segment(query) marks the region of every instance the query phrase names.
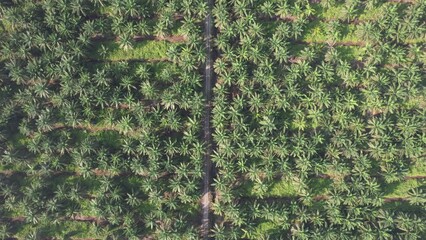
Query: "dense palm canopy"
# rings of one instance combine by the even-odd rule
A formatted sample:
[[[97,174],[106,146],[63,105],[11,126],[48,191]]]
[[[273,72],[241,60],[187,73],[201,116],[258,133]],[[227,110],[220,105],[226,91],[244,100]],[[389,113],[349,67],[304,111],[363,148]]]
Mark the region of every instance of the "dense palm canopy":
[[[207,145],[211,145],[214,166],[211,236],[217,239],[422,239],[426,237],[426,188],[426,96],[425,91],[426,5],[425,1],[329,0],[314,1],[302,0],[216,0],[211,10],[205,0],[4,0],[0,7],[0,238],[37,239],[54,238],[145,239],[199,239],[203,170]],[[203,21],[211,11],[217,33],[213,38],[215,83],[212,102],[206,102],[203,93],[203,70],[206,57]],[[211,108],[212,142],[205,142],[203,131],[206,105]]]
[[[1,92],[2,174],[0,178],[1,197],[2,235],[26,238],[65,237],[77,228],[87,229],[76,233],[84,237],[138,238],[142,236],[161,236],[165,238],[197,238],[197,230],[192,221],[197,216],[202,160],[202,139],[198,138],[203,100],[200,96],[202,78],[198,72],[203,62],[183,61],[188,56],[196,56],[203,47],[201,39],[195,39],[189,44],[181,41],[176,45],[174,58],[155,61],[108,61],[110,39],[117,39],[118,47],[126,51],[137,48],[138,36],[149,39],[201,31],[197,24],[206,13],[193,10],[202,7],[202,3],[189,2],[185,6],[176,1],[93,1],[66,0],[62,1],[11,1],[1,4],[1,15],[3,26],[1,45]],[[104,48],[100,55],[92,50],[100,45]],[[180,25],[187,22],[193,22],[181,30]],[[10,220],[24,216],[24,222]],[[25,227],[23,231],[16,233],[18,226]]]
[[[306,1],[217,1],[213,12],[218,30],[216,45],[220,55],[214,64],[217,80],[212,122],[215,130],[213,136],[217,146],[213,156],[218,172],[216,182],[217,197],[212,209],[219,217],[213,232],[218,239],[325,239],[390,239],[407,238],[420,239],[424,234],[424,208],[410,208],[416,203],[421,205],[424,197],[420,191],[425,186],[421,179],[413,188],[409,198],[389,198],[389,185],[409,181],[414,166],[425,166],[425,152],[424,63],[414,52],[416,48],[424,49],[425,25],[413,19],[425,19],[425,3],[407,5],[387,4],[362,5],[361,1],[345,1],[342,14],[331,17],[314,13],[325,10],[322,5],[329,1],[313,4]],[[384,8],[383,15],[360,19],[360,9],[375,8]],[[417,230],[409,231],[401,226],[400,218],[411,219]],[[411,201],[406,210],[394,206],[395,201]],[[319,24],[318,30],[325,32],[327,39],[322,40],[316,29]],[[359,57],[355,57],[347,51],[359,52]],[[416,33],[410,30],[414,25],[420,30]],[[341,0],[326,7],[339,6]],[[417,37],[421,41],[413,43]]]

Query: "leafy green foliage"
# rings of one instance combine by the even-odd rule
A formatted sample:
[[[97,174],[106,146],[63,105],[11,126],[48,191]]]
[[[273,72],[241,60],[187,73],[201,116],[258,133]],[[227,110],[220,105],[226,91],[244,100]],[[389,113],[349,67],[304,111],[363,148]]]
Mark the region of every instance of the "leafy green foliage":
[[[422,239],[426,237],[425,140],[425,63],[426,5],[424,1],[402,3],[350,0],[295,1],[255,0],[236,1],[216,0],[211,11],[206,1],[79,0],[43,1],[21,0],[0,2],[0,238],[37,239],[99,238],[106,239],[199,239],[201,196],[209,196],[201,190],[206,145],[213,148],[211,156],[215,166],[214,196],[211,208],[217,219],[211,230],[212,238],[219,239]],[[212,101],[204,101],[202,69],[207,65],[203,28],[206,16],[211,12],[215,27],[213,65],[216,74]],[[210,121],[213,141],[209,141],[206,121]]]
[[[153,41],[148,40],[144,41],[138,42],[131,44],[130,49],[125,50],[121,48],[119,43],[113,42],[105,42],[96,45],[95,54],[91,55],[95,58],[109,60],[113,61],[136,60],[138,59],[143,60],[159,60],[167,58],[167,51],[171,44],[165,41]]]
[[[213,155],[218,171],[215,185],[221,191],[213,207],[214,212],[224,220],[215,227],[215,235],[230,239],[347,239],[359,238],[364,239],[419,238],[425,234],[424,211],[418,211],[425,201],[423,179],[409,179],[414,165],[424,161],[424,131],[425,113],[422,103],[424,92],[423,59],[419,50],[423,48],[425,29],[420,19],[426,15],[424,3],[403,4],[375,1],[341,1],[327,0],[316,3],[301,1],[259,1],[235,2],[217,1],[213,12],[218,29],[217,44],[219,55],[214,65],[217,76],[212,122],[214,129],[213,137],[217,145]],[[387,219],[386,229],[372,229],[382,224],[382,219]],[[408,227],[408,222],[414,223],[413,228]],[[411,31],[415,25],[419,32]]]
[[[1,31],[0,102],[3,106],[0,118],[0,191],[3,199],[0,205],[1,224],[8,223],[0,232],[0,238],[9,237],[23,239],[67,238],[125,239],[154,238],[159,239],[170,238],[195,239],[198,234],[193,226],[199,210],[199,202],[203,147],[200,137],[203,105],[199,69],[202,62],[198,60],[204,44],[197,37],[186,43],[188,32],[199,33],[201,20],[205,17],[204,5],[196,1],[184,7],[176,1],[161,2],[153,1],[63,1],[8,1],[0,3],[0,13],[3,25],[10,23],[6,31]],[[182,64],[182,60],[198,55],[197,59]],[[169,48],[173,48],[172,60],[168,61]],[[178,43],[160,40],[169,38]]]

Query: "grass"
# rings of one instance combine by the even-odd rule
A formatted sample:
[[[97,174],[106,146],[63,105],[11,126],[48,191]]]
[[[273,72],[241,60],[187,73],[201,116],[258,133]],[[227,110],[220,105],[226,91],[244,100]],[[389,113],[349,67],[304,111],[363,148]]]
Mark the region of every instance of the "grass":
[[[22,226],[14,226],[12,233],[19,239],[30,239],[28,238],[45,239],[51,238],[60,239],[90,238],[93,239],[106,239],[107,236],[95,230],[95,225],[87,222],[67,221],[62,221],[57,224],[45,223],[40,223],[36,228],[30,224],[25,224]]]
[[[419,108],[420,109],[426,109],[426,96],[421,93],[420,93],[415,96],[411,98],[408,99],[406,103],[404,103],[404,107],[407,109]],[[415,174],[418,170],[419,174],[417,175],[426,175],[426,167],[424,163],[420,163],[422,164],[416,164],[414,168],[412,169],[411,170],[409,174],[415,175]],[[426,60],[425,63],[426,65]]]
[[[384,197],[389,198],[405,198],[409,197],[409,194],[408,194],[411,189],[414,189],[419,187],[424,186],[424,182],[422,180],[418,179],[410,179],[403,181],[384,185],[383,188],[384,193]]]
[[[344,19],[345,15],[343,11],[344,9],[344,4],[337,4],[333,6],[326,8],[324,7],[320,4],[314,4],[313,7],[315,11],[315,15],[323,19]]]
[[[249,239],[268,239],[268,237],[270,237],[275,233],[279,232],[280,228],[280,226],[275,223],[271,222],[267,221],[269,222],[262,222],[257,225],[255,229],[254,236],[250,236]]]
[[[314,14],[318,19],[322,21],[339,20],[347,20],[347,16],[345,7],[345,3],[336,3],[329,7],[325,7],[320,4],[313,4],[309,5],[314,9]],[[382,2],[377,6],[368,9],[365,7],[361,7],[357,8],[357,12],[353,14],[354,18],[358,19],[362,21],[374,21],[378,19],[385,14],[386,7],[393,5],[397,5],[401,13],[403,9],[405,4],[392,3],[386,2]]]
[[[410,189],[425,186],[423,181],[415,179],[411,179],[398,183],[385,185],[383,188],[385,192],[385,197],[389,198],[408,197],[408,193]],[[272,185],[267,194],[269,196],[273,196],[288,197],[293,195],[291,194],[296,194],[295,189],[296,183],[292,183],[288,181],[280,180]],[[253,236],[249,239],[263,239],[267,236],[270,236],[280,230],[280,226],[275,223],[269,221],[265,221],[258,224],[255,228]],[[409,204],[408,202],[397,201],[395,202],[385,203],[383,208],[386,209],[408,213],[415,213],[424,212],[421,206],[414,206]],[[309,188],[313,190],[314,195],[320,195],[325,193],[326,189],[331,186],[332,180],[319,178],[312,178],[308,184]],[[249,194],[254,195],[250,191]]]
[[[172,22],[172,23],[169,29],[167,29],[166,33],[172,35],[179,35],[181,32],[181,26],[183,25],[181,21],[179,20]],[[117,17],[116,13],[115,15],[114,13],[113,6],[103,6],[99,8],[99,12],[101,15],[105,15],[111,17]],[[147,24],[150,30],[153,30],[158,23],[159,23],[157,19],[154,17],[155,18],[150,17],[146,17],[139,21],[142,21]],[[152,13],[151,14],[158,11],[155,10],[150,12]]]
[[[262,196],[269,197],[296,197],[297,195],[297,183],[294,182],[290,180],[289,180],[282,179],[277,181],[270,184],[267,188],[266,193]],[[241,196],[257,197],[262,195],[261,192],[260,185],[254,182],[250,181],[246,183],[245,183],[240,187],[238,191]]]
[[[174,44],[166,41],[159,41],[147,40],[145,41],[137,42],[133,44],[133,49],[126,51],[120,48],[120,44],[116,42],[112,41],[105,41],[100,44],[96,45],[92,56],[97,59],[116,61],[125,60],[132,60],[136,59],[149,60],[156,60],[163,59],[167,57],[167,52],[169,47]],[[105,50],[105,56],[102,56],[101,52],[103,47]]]
[[[334,15],[324,12],[325,15],[315,20],[308,22],[300,39],[306,42],[311,43],[323,43],[327,42],[331,40],[330,36],[327,34],[329,27],[330,23],[323,21],[324,17],[326,19],[344,18],[338,15]],[[331,31],[341,33],[335,38],[335,42],[342,43],[367,43],[368,41],[357,36],[357,32],[360,27],[360,25],[354,23],[344,24],[346,23],[341,23],[336,31]],[[262,28],[267,36],[271,36],[279,25],[279,21],[263,21],[262,24]],[[364,19],[374,20],[369,18],[380,16],[379,13],[383,10],[368,10],[365,14],[361,15]],[[421,37],[410,39],[404,39],[404,42],[407,44],[425,43],[426,37]],[[333,9],[337,7],[333,7],[329,9]]]
[[[2,18],[1,20],[0,18],[0,33],[3,32],[9,32],[13,31],[13,24],[9,21],[6,19]]]
[[[281,179],[276,181],[275,181],[269,185],[265,195],[262,196],[269,197],[284,197],[282,198],[291,197],[295,197],[299,196],[298,191],[299,185],[296,181],[288,179]],[[328,179],[318,178],[311,178],[311,180],[308,184],[309,190],[310,188],[314,195],[318,195],[325,194],[327,190],[332,184],[332,180]],[[240,187],[239,192],[241,196],[246,196],[253,197],[260,196],[257,184],[252,182],[249,182],[244,184]]]
[[[426,42],[426,35],[425,35],[422,37],[410,39],[406,39],[404,42],[408,44],[421,44]]]
[[[342,58],[343,59],[347,61],[357,60],[360,61],[362,60],[366,50],[364,47],[348,46],[337,46],[336,49]]]
[[[298,191],[299,184],[295,181],[291,180],[281,179],[270,184],[267,189],[265,194],[260,194],[259,187],[256,183],[250,182],[244,184],[238,189],[240,196],[255,197],[280,197],[284,198],[289,197],[295,197],[299,196]],[[405,181],[388,184],[383,184],[382,189],[385,198],[405,198],[409,197],[408,192],[412,189],[424,186],[426,186],[424,180],[418,179],[409,179]],[[327,191],[332,185],[333,180],[329,179],[319,178],[311,178],[308,184],[309,189],[312,191],[313,195],[321,195],[326,194]],[[426,170],[426,167],[420,170],[422,171]],[[412,174],[419,174],[416,172]]]
[[[118,75],[122,72],[131,75],[137,75],[137,70],[140,68],[144,68],[148,70],[149,77],[147,78],[150,80],[163,81],[164,75],[165,72],[170,73],[174,76],[179,74],[179,67],[171,62],[126,62],[121,61],[117,62],[96,62],[85,67],[91,72],[94,73],[99,69],[110,69]],[[167,78],[168,82],[171,79]]]
[[[413,165],[410,168],[410,172],[409,170],[408,176],[426,176],[426,162],[418,161],[420,162],[417,162]]]
[[[92,216],[101,217],[103,216],[98,216],[96,210],[92,208],[94,207],[89,199],[83,199],[79,201],[80,207],[79,213],[83,216]]]
[[[298,195],[298,193],[297,189],[298,185],[297,183],[290,180],[283,179],[279,181],[272,184],[268,191],[268,196],[281,197],[294,197]]]
[[[378,19],[378,17],[383,16],[383,15],[385,12],[385,7],[390,4],[386,2],[384,3],[383,3],[378,7],[370,9],[365,9],[364,12],[359,15],[358,18],[363,21],[373,21]]]
[[[362,8],[358,8],[354,16],[358,19],[364,21],[374,21],[378,19],[385,14],[386,7],[393,5],[397,5],[400,13],[404,8],[404,4],[395,3],[387,2],[383,2],[378,5],[372,8],[368,9],[364,7]],[[345,4],[336,4],[330,7],[324,7],[320,4],[312,4],[315,11],[315,15],[322,19],[329,20],[337,19],[340,20],[346,20],[345,8]]]
[[[306,27],[305,33],[303,36],[303,40],[307,42],[325,42],[330,40],[330,36],[327,34],[328,28],[328,23],[324,22],[320,20],[314,20],[316,21],[309,22]],[[342,42],[359,42],[364,41],[356,36],[356,31],[358,26],[354,24],[341,24],[339,27],[340,36],[335,41]]]
[[[335,46],[338,52],[342,59],[347,61],[350,62],[355,60],[358,61],[363,61],[363,60],[367,55],[366,53],[367,49],[366,47],[350,46]],[[385,59],[384,63],[387,64],[398,64],[398,61],[393,57],[389,57]],[[403,103],[408,105],[413,104],[417,104],[425,97],[419,96],[419,98],[413,99],[413,101],[409,103]],[[407,63],[411,63],[415,61],[409,57],[407,57]],[[422,58],[418,62],[422,63],[426,63],[426,57]],[[408,54],[408,51],[405,52]]]

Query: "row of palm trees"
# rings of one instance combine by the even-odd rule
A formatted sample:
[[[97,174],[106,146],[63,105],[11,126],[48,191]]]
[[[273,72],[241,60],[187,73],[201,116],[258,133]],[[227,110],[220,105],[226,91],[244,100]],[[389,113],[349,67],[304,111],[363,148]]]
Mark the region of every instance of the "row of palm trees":
[[[215,225],[214,232],[217,239],[238,239],[238,233],[250,239],[289,238],[288,232],[291,232],[291,236],[296,239],[348,239],[355,235],[367,239],[415,238],[421,237],[416,232],[424,231],[424,225],[421,219],[410,214],[404,213],[390,213],[386,211],[371,211],[365,207],[345,209],[341,209],[335,206],[326,206],[327,211],[331,213],[334,221],[340,224],[326,222],[327,217],[319,211],[301,206],[298,202],[293,202],[286,204],[279,203],[263,204],[260,202],[255,202],[249,207],[243,210],[254,213],[250,219],[251,224],[242,231],[237,227],[231,230],[219,225]],[[268,227],[275,227],[267,232],[259,232],[256,225],[259,219],[272,223]],[[369,221],[365,222],[360,221],[362,215],[370,214],[368,217]],[[390,233],[391,229],[398,229],[398,233]],[[293,227],[290,224],[294,218],[296,223]],[[341,224],[343,227],[337,227]]]
[[[423,59],[421,52],[423,44],[402,44],[407,38],[423,36],[423,24],[417,20],[424,15],[424,3],[409,5],[403,13],[390,5],[387,12],[376,20],[359,23],[362,40],[369,43],[364,46],[341,46],[333,44],[302,44],[296,39],[303,39],[303,27],[311,14],[291,13],[302,19],[279,19],[271,29],[266,28],[263,14],[271,16],[278,15],[274,10],[275,2],[233,1],[217,1],[213,12],[218,33],[216,44],[219,54],[214,66],[217,78],[214,94],[212,123],[214,128],[213,138],[217,146],[212,157],[217,169],[215,182],[216,198],[212,208],[217,217],[212,235],[219,239],[351,239],[355,238],[370,239],[419,238],[425,233],[424,196],[421,189],[414,186],[406,199],[390,199],[386,201],[408,201],[401,203],[418,210],[415,214],[402,208],[391,208],[383,199],[389,183],[401,183],[409,171],[424,160],[424,131],[425,127]],[[295,193],[271,197],[271,187],[279,180],[289,182],[294,188]],[[397,28],[409,30],[409,26],[419,26],[419,34],[407,31],[397,38],[392,31]],[[319,176],[327,176],[330,182],[321,191],[315,183]],[[297,9],[302,1],[296,1],[292,6]],[[306,20],[299,31],[296,24]],[[331,27],[329,34],[334,35],[337,30]],[[264,13],[253,14],[257,8]],[[414,223],[409,229],[407,222]],[[250,187],[250,195],[245,190]],[[377,38],[370,39],[376,33]],[[417,11],[422,14],[411,14]]]
[[[237,36],[233,32],[237,32],[242,42],[246,41],[246,37],[241,37],[247,32],[251,39],[259,34],[259,29],[264,28],[266,33],[281,32],[283,28],[287,29],[285,37],[291,41],[295,41],[302,40],[304,35],[308,33],[313,34],[318,33],[315,31],[323,31],[327,33],[328,37],[327,41],[331,44],[341,43],[350,44],[363,44],[367,42],[378,44],[383,42],[382,40],[401,44],[407,42],[424,38],[426,31],[423,22],[426,5],[422,2],[418,2],[414,4],[386,4],[382,6],[380,13],[369,17],[373,19],[356,19],[362,11],[358,11],[363,4],[359,1],[348,1],[345,6],[343,15],[346,16],[346,22],[341,19],[329,19],[321,17],[315,19],[314,15],[317,8],[318,3],[311,3],[307,0],[302,0],[292,3],[285,1],[278,2],[268,1],[259,2],[247,1],[237,1],[234,3],[220,1],[215,6],[213,13],[216,19],[215,26],[222,31],[222,36],[218,39]],[[343,42],[348,34],[356,36],[348,40],[350,42]],[[323,9],[319,8],[319,15],[322,11],[326,12],[327,8]],[[343,28],[349,22],[348,29]],[[256,21],[257,18],[262,21]]]
[[[0,4],[0,16],[12,26],[1,34],[0,47],[2,54],[1,62],[0,101],[3,107],[1,113],[0,164],[6,168],[0,173],[1,221],[0,238],[14,237],[25,238],[68,238],[72,229],[45,232],[46,223],[56,226],[66,226],[67,221],[87,221],[88,226],[94,224],[104,238],[119,239],[139,239],[145,237],[159,239],[198,239],[198,230],[195,226],[200,195],[203,146],[201,135],[201,122],[204,105],[201,88],[203,52],[200,22],[206,13],[205,1],[189,1],[89,0],[33,1],[29,0]],[[122,47],[130,49],[136,35],[161,37],[173,33],[184,35],[188,42],[183,42],[169,51],[167,61],[154,62],[142,61],[92,61],[94,47],[100,42],[95,36],[116,37]],[[23,227],[27,231],[19,232]]]
[[[1,5],[1,18],[11,25],[2,33],[1,52],[0,124],[2,129],[0,136],[1,164],[16,174],[1,174],[1,216],[23,217],[25,226],[33,225],[29,238],[40,238],[42,222],[54,223],[90,212],[88,219],[101,219],[103,223],[95,225],[109,238],[198,239],[196,225],[203,153],[201,126],[204,103],[201,92],[202,78],[200,74],[204,57],[201,23],[207,11],[205,1],[71,0],[52,1],[19,1]],[[315,13],[314,6],[307,1],[282,2],[243,0],[229,1],[217,0],[213,13],[219,33],[215,41],[219,56],[214,65],[218,78],[214,93],[213,118],[215,149],[212,157],[218,169],[215,181],[216,200],[212,207],[218,219],[211,235],[217,239],[270,238],[312,239],[320,236],[332,239],[358,238],[373,239],[389,239],[391,235],[414,239],[424,232],[424,215],[409,213],[401,209],[389,210],[383,199],[383,185],[403,180],[409,169],[423,159],[425,119],[423,89],[424,56],[422,43],[407,45],[406,40],[423,36],[424,3],[411,4],[403,11],[391,6],[378,20],[359,23],[357,27],[363,48],[358,58],[351,55],[354,47],[336,43],[341,38],[340,27],[330,24],[329,34],[336,38],[327,44],[311,44],[301,41]],[[169,48],[167,63],[90,61],[93,46],[99,43],[96,36],[117,38],[121,47],[131,51],[135,35],[160,37],[172,33],[185,35],[186,42]],[[297,183],[297,198],[269,199],[269,188],[278,175]],[[319,175],[327,175],[333,181],[321,196],[310,184]],[[424,205],[424,195],[419,188],[411,190],[408,205]],[[360,2],[351,0],[346,8],[347,22],[353,22]],[[13,237],[17,228],[13,222],[0,230],[0,236]],[[249,182],[260,201],[247,197],[241,190]],[[70,173],[75,179],[60,179]],[[270,231],[259,231],[265,224]],[[65,238],[66,232],[53,237]],[[322,1],[325,7],[332,1]],[[80,202],[91,202],[88,207]],[[278,22],[267,25],[275,18]]]

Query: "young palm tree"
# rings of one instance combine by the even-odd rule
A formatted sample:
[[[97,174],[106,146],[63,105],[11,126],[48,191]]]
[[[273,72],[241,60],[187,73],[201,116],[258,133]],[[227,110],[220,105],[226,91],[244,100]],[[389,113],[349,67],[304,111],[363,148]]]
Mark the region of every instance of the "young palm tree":
[[[121,33],[123,34],[119,36],[119,47],[126,51],[130,51],[128,50],[133,49],[133,43],[132,36],[128,33]]]

